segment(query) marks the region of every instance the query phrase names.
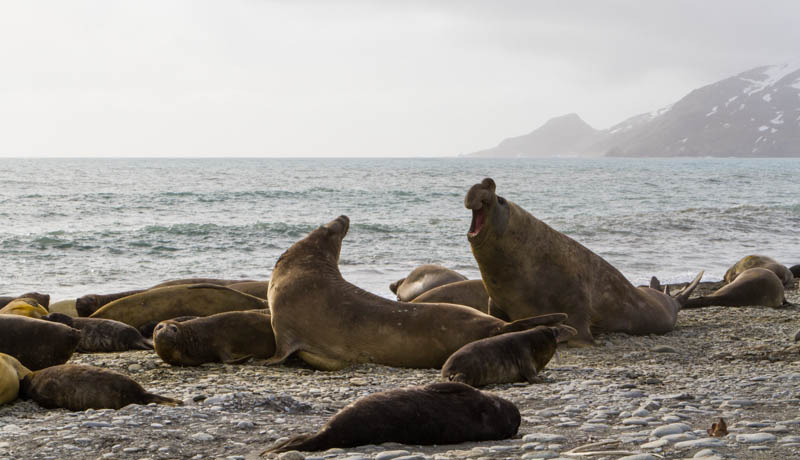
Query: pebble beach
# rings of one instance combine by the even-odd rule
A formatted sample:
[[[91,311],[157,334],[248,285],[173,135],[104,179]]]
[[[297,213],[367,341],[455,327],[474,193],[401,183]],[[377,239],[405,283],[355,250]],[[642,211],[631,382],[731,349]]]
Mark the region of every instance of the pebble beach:
[[[515,437],[500,441],[434,446],[418,446],[390,443],[316,452],[269,454],[267,458],[294,459],[521,459],[576,458],[644,460],[651,459],[800,459],[800,344],[794,340],[800,328],[800,290],[787,290],[787,300],[794,305],[776,309],[757,307],[715,307],[681,311],[675,331],[659,336],[600,335],[594,348],[561,348],[542,373],[544,383],[494,385],[482,388],[515,402],[522,415],[522,423]],[[129,375],[151,392],[183,400],[184,406],[132,405],[119,410],[90,410],[82,412],[43,409],[30,401],[19,401],[0,407],[0,459],[253,459],[279,439],[317,430],[338,410],[361,397],[384,390],[431,383],[439,379],[439,370],[393,368],[376,365],[361,365],[335,372],[314,371],[299,360],[268,368],[261,359],[237,365],[211,364],[186,369],[165,364],[152,350],[119,353],[75,354],[69,362],[99,366]],[[730,434],[711,438],[706,431],[722,416]],[[715,289],[714,283],[702,283],[697,294]]]

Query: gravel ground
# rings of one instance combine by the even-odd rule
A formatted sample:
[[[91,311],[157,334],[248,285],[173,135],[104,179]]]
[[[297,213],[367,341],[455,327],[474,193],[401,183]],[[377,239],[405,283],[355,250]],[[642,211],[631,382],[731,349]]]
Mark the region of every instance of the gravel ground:
[[[599,336],[597,347],[561,350],[544,371],[545,383],[496,385],[484,388],[516,403],[524,418],[516,437],[502,441],[441,446],[411,446],[391,443],[313,453],[290,452],[269,457],[289,459],[338,459],[537,458],[625,458],[623,454],[606,454],[583,457],[569,456],[569,449],[600,441],[618,441],[594,450],[618,450],[640,455],[634,459],[679,458],[800,459],[800,348],[793,338],[800,329],[800,305],[780,309],[715,307],[681,311],[676,329],[667,335],[634,337],[617,334]],[[74,355],[70,362],[100,366],[123,372],[152,392],[184,400],[185,406],[129,406],[120,410],[73,412],[43,409],[31,402],[18,401],[0,408],[0,459],[254,459],[277,439],[319,429],[333,413],[352,401],[377,391],[437,381],[438,370],[399,369],[366,364],[335,372],[318,372],[296,361],[284,366],[265,367],[262,360],[238,365],[205,365],[195,368],[176,368],[163,363],[153,351]],[[708,438],[706,431],[720,416],[726,420],[730,434],[722,438]],[[789,302],[800,304],[800,290],[786,291]],[[714,289],[709,282],[701,290]]]

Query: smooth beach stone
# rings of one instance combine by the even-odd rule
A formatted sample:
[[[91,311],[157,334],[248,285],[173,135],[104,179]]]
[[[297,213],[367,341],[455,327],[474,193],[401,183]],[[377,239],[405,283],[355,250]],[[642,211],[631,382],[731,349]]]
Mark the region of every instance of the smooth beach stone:
[[[302,454],[297,451],[290,451],[280,454],[277,458],[280,460],[305,460],[306,457]]]
[[[713,438],[702,438],[693,440],[678,442],[673,446],[677,449],[691,448],[710,447],[722,447],[726,444],[722,440]]]
[[[565,436],[557,434],[537,433],[531,433],[523,436],[522,440],[525,442],[564,442],[568,439]]]
[[[406,450],[393,450],[391,451],[385,451],[380,453],[376,455],[375,460],[390,460],[408,455],[410,452]]]
[[[543,459],[553,459],[559,457],[558,453],[551,451],[539,451],[535,452],[531,452],[524,454],[521,458],[522,460]]]
[[[668,440],[664,439],[659,439],[654,441],[643,444],[640,447],[644,449],[655,449],[664,447],[670,444]]]
[[[394,460],[424,460],[426,456],[421,455],[413,454],[412,455],[408,455],[400,457],[396,457],[396,459]]]
[[[652,455],[648,454],[634,454],[636,455],[631,455],[618,458],[618,460],[658,460],[658,458]]]
[[[693,429],[688,425],[683,423],[672,423],[667,425],[662,426],[655,429],[650,433],[650,436],[661,438],[665,436],[683,433]]]
[[[763,428],[758,431],[763,432],[777,434],[784,434],[789,432],[789,431],[788,427],[781,425],[775,425],[777,426],[767,427]]]
[[[775,442],[777,438],[775,435],[769,433],[759,432],[761,433],[744,434],[740,434],[736,436],[736,441],[742,443],[756,443],[771,442]]]
[[[647,419],[639,417],[631,417],[622,420],[622,424],[625,425],[637,425],[646,426],[650,423]]]
[[[215,440],[213,436],[207,433],[204,433],[200,432],[202,433],[197,433],[190,436],[190,439],[197,441],[206,442]]]
[[[800,443],[800,436],[792,435],[791,436],[787,436],[783,437],[778,440],[778,443],[784,444],[785,443]]]

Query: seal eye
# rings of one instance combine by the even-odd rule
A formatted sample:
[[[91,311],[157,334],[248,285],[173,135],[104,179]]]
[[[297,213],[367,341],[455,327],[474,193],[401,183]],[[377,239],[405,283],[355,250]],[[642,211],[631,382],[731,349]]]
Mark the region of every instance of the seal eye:
[[[162,324],[158,324],[155,329],[156,330],[158,330],[163,329],[164,325]]]
[[[177,327],[175,325],[171,325],[170,328],[171,331],[173,332],[177,332]]]

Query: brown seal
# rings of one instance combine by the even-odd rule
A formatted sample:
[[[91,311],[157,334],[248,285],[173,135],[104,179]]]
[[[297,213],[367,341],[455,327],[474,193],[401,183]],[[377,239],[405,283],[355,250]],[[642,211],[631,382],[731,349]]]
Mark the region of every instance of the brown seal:
[[[793,273],[790,269],[771,258],[766,256],[756,255],[748,255],[738,261],[725,272],[724,279],[727,283],[731,283],[742,273],[746,270],[753,268],[762,268],[770,270],[779,278],[785,288],[791,288],[794,284],[794,277]]]
[[[0,315],[0,353],[5,353],[15,357],[26,367],[32,370],[36,370],[66,362],[74,352],[81,338],[81,332],[65,325],[44,320],[15,315]]]
[[[4,353],[0,353],[0,406],[17,399],[19,391],[20,381],[31,371],[24,366],[14,357]]]
[[[60,313],[49,313],[44,319],[65,324],[81,331],[81,339],[76,349],[77,352],[86,353],[109,352],[119,352],[131,350],[153,350],[153,343],[141,335],[138,330],[122,322],[106,319],[84,318],[73,318]]]
[[[171,405],[181,405],[180,401],[147,392],[135,381],[121,373],[92,366],[69,364],[63,364],[30,373],[20,383],[20,398],[32,400],[44,408],[62,408],[74,411],[82,411],[90,409],[119,409],[130,404],[146,404],[153,403]]]
[[[292,450],[315,451],[389,442],[417,445],[438,445],[453,444],[471,441],[482,441],[506,439],[516,434],[521,420],[519,411],[513,403],[490,393],[485,393],[460,383],[445,382],[430,384],[423,387],[411,387],[380,392],[362,398],[348,405],[331,418],[320,431],[314,434],[301,435],[277,444],[262,454]]]
[[[187,320],[182,322],[171,320],[160,322],[154,330],[153,337],[156,353],[168,364],[179,366],[195,366],[211,362],[237,363],[250,358],[269,358],[274,354],[275,346],[269,315],[254,311],[238,311],[221,313],[205,317]]]
[[[512,319],[554,312],[563,312],[569,315],[567,323],[578,331],[571,344],[593,344],[592,332],[621,332],[638,335],[669,332],[674,328],[678,312],[701,278],[702,271],[689,286],[674,297],[648,287],[636,288],[615,268],[593,252],[567,236],[553,229],[517,205],[495,194],[495,182],[489,178],[471,187],[465,198],[465,205],[473,214],[468,240],[490,297],[489,313],[498,317]]]
[[[229,284],[227,287],[264,300],[267,300],[267,295],[269,284],[269,280],[265,281],[252,281]]]
[[[30,298],[36,300],[38,303],[40,305],[47,309],[49,308],[50,298],[49,294],[43,294],[36,292],[30,292],[17,296],[4,296],[0,297],[0,308],[5,306],[13,300],[21,298]]]
[[[540,325],[563,321],[566,317],[562,313],[508,323],[465,306],[449,304],[421,304],[392,301],[367,292],[348,282],[341,275],[338,264],[342,241],[349,227],[349,220],[345,215],[318,228],[292,246],[280,256],[273,270],[268,294],[276,345],[275,355],[266,363],[279,364],[295,352],[306,362],[319,369],[336,370],[354,363],[370,362],[398,367],[439,368],[451,354],[466,343],[503,333],[528,329]]]
[[[401,301],[410,301],[421,294],[433,288],[454,282],[466,280],[466,277],[448,268],[439,265],[429,264],[418,266],[408,274],[408,276],[390,284],[390,290],[397,295],[397,299]]]
[[[149,290],[163,287],[194,284],[212,284],[222,286],[226,286],[237,283],[249,282],[253,280],[238,280],[207,278],[189,278],[165,281],[148,288],[137,289],[108,294],[88,294],[78,298],[75,307],[79,316],[87,317],[105,305],[113,301]]]
[[[0,315],[4,314],[11,315],[18,315],[38,319],[44,317],[49,313],[47,309],[40,305],[35,299],[29,298],[17,298],[8,303],[7,305],[0,309]]]
[[[784,288],[783,284],[773,271],[765,268],[751,268],[742,272],[730,283],[709,295],[689,299],[683,308],[695,308],[711,306],[755,306],[778,307],[785,305]]]
[[[468,306],[476,309],[484,313],[488,313],[488,303],[489,297],[483,284],[483,280],[467,280],[450,283],[428,290],[412,300],[413,303],[448,303]]]
[[[540,381],[538,375],[555,353],[558,342],[563,342],[576,333],[574,328],[564,325],[551,327],[541,326],[529,330],[505,334],[476,341],[465,345],[448,358],[441,370],[442,380],[460,382],[476,387],[492,384],[522,382],[536,383]]]
[[[152,289],[116,300],[104,306],[91,315],[92,318],[111,319],[123,322],[138,329],[150,322],[158,322],[181,316],[206,316],[227,311],[235,311],[261,309],[266,308],[266,301],[223,286],[208,284],[191,284],[170,286]]]
[[[795,278],[800,278],[800,265],[793,265],[793,266],[789,268],[790,272],[792,273]]]

